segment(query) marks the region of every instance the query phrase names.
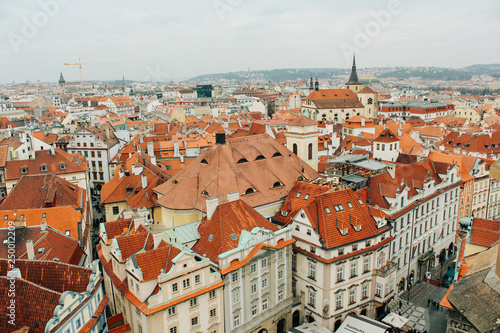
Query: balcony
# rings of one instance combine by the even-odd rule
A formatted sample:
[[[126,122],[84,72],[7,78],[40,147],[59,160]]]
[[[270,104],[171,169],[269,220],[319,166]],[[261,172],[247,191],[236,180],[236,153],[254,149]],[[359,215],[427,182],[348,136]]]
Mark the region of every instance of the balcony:
[[[385,265],[378,269],[375,269],[375,273],[377,277],[378,276],[384,278],[396,271],[396,263],[391,261],[387,261],[386,265]]]

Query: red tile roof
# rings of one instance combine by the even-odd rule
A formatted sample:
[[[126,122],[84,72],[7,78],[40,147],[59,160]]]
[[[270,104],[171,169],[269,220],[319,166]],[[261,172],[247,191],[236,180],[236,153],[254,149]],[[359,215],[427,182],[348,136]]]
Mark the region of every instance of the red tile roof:
[[[128,235],[126,235],[116,238],[121,254],[122,258],[122,262],[126,262],[127,258],[132,255],[143,249],[147,251],[154,249],[154,244],[153,235],[141,226],[142,232],[138,229],[139,233]]]
[[[157,278],[161,274],[161,270],[165,269],[163,270],[168,273],[173,264],[172,259],[176,257],[181,251],[176,247],[169,244],[165,244],[155,249],[135,254],[136,261],[142,272],[143,276],[143,281],[149,281]]]
[[[200,238],[193,247],[193,251],[206,256],[215,263],[219,263],[219,255],[237,247],[242,230],[250,231],[256,227],[261,227],[275,232],[279,229],[242,200],[237,200],[231,202],[220,204],[215,211],[211,219],[204,218],[198,228]]]
[[[473,222],[471,234],[471,243],[473,244],[482,246],[490,248],[499,240],[500,232],[500,221],[489,220],[480,218],[474,217]]]
[[[313,126],[317,125],[317,122],[314,121],[309,118],[302,115],[301,115],[296,118],[288,123],[287,125],[292,126],[297,126],[302,127],[309,126]]]

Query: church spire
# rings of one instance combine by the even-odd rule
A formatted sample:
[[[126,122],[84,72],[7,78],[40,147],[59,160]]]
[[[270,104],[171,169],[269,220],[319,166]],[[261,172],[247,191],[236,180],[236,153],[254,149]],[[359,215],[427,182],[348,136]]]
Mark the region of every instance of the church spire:
[[[355,54],[353,54],[353,63],[351,72],[347,85],[359,85],[361,84],[358,79],[356,68],[355,58]]]
[[[60,75],[59,84],[64,84],[65,82],[64,78],[62,74],[62,72],[60,72]]]

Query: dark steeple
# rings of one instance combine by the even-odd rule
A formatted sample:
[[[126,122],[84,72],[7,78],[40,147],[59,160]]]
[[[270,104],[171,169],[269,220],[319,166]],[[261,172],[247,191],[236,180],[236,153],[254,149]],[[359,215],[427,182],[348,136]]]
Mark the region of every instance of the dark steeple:
[[[60,74],[59,84],[64,84],[65,82],[64,78],[62,74],[62,71]]]
[[[314,89],[313,82],[313,78],[311,75],[310,81],[309,90],[313,90]]]
[[[347,81],[346,85],[361,85],[361,83],[359,82],[356,70],[355,57],[355,55],[353,55],[353,62],[352,69],[348,82]]]
[[[315,86],[315,90],[318,91],[319,89],[319,83],[317,75],[316,77]]]

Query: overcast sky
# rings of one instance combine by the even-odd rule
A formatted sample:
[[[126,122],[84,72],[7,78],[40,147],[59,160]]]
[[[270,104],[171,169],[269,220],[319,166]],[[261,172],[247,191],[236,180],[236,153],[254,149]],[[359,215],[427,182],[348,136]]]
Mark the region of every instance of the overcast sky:
[[[179,1],[157,0],[146,1],[82,0],[60,0],[10,1],[2,0],[0,6],[0,83],[26,80],[57,81],[61,71],[68,82],[80,80],[78,66],[64,66],[65,62],[77,62],[79,57],[85,62],[121,62],[121,65],[91,65],[84,67],[84,79],[100,80],[125,79],[162,81],[184,79],[203,74],[256,69],[321,67],[350,67],[350,53],[356,51],[358,67],[419,66],[461,67],[479,63],[500,63],[500,0],[423,0],[419,1],[377,0],[341,1],[327,0],[197,0]]]

